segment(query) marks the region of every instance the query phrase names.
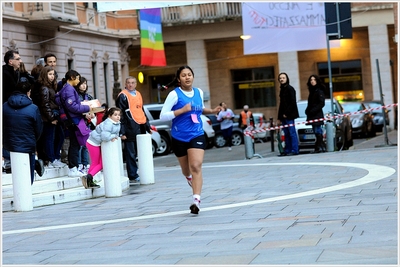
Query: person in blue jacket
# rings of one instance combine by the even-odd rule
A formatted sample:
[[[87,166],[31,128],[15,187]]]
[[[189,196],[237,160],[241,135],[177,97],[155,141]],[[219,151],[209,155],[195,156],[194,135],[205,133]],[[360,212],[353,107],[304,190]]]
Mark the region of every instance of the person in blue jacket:
[[[39,109],[32,101],[30,97],[31,85],[26,77],[21,77],[16,86],[15,90],[3,105],[3,147],[10,152],[29,153],[30,165],[31,183],[32,185],[34,181],[35,161],[36,143],[42,133],[43,127],[43,123]]]
[[[65,76],[62,80],[62,88],[56,95],[55,101],[59,105],[60,109],[60,118],[62,119],[67,113],[75,125],[78,125],[80,120],[83,118],[83,113],[87,113],[94,110],[90,106],[86,105],[82,105],[77,92],[74,87],[78,85],[80,81],[80,75],[77,71],[73,70],[69,70],[65,75]],[[78,169],[79,165],[78,160],[80,147],[81,147],[75,134],[75,129],[69,129],[69,134],[70,144],[68,150],[68,161],[69,169],[68,176],[73,177],[80,177],[81,175]]]

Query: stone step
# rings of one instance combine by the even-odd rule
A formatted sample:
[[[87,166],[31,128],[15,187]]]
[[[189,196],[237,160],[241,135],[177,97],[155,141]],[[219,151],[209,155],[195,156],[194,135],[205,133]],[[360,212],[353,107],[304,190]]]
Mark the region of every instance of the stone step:
[[[103,175],[101,172],[94,176],[94,180],[102,187],[95,189],[85,189],[82,184],[80,177],[68,177],[68,167],[62,168],[47,169],[42,177],[37,176],[36,174],[35,181],[32,186],[32,195],[33,207],[38,207],[63,203],[94,198],[103,197],[105,196],[105,191],[104,186]],[[2,173],[2,207],[3,211],[14,211],[13,201],[12,174],[8,174]],[[122,190],[124,191],[128,189],[130,185],[128,177],[122,175],[120,178]]]
[[[35,182],[54,178],[59,177],[67,176],[68,174],[68,170],[69,170],[67,166],[66,166],[62,168],[45,168],[45,171],[42,177],[40,177],[35,171]],[[2,184],[3,186],[12,184],[12,174],[8,174],[3,172],[2,175]]]

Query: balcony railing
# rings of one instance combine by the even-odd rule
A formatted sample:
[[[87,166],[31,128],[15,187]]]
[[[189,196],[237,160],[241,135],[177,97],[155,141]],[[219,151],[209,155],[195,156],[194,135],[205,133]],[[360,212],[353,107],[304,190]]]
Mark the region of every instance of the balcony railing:
[[[29,2],[31,3],[26,3],[27,5],[28,16],[29,20],[37,23],[41,23],[45,24],[50,21],[56,25],[67,24],[79,24],[79,22],[76,11],[76,4],[72,2],[51,2],[53,3],[45,2],[34,2],[36,3]]]
[[[178,6],[168,7],[162,8],[161,13],[161,18],[163,26],[172,26],[182,24],[211,23],[221,21],[229,20],[233,20],[240,19],[242,15],[241,6],[241,2],[224,2],[218,2],[214,3],[200,4],[185,6]]]

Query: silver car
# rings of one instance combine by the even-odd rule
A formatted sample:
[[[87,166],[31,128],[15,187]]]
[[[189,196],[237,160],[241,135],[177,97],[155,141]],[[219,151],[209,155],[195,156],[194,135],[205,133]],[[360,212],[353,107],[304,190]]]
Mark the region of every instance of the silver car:
[[[334,120],[336,130],[335,135],[335,141],[337,150],[345,150],[352,146],[353,146],[352,125],[349,116],[346,116],[342,107],[338,101],[335,98],[333,104],[334,111],[333,109],[334,116],[338,116]],[[299,143],[299,149],[314,149],[316,139],[311,126],[304,123],[307,117],[305,112],[308,102],[307,100],[301,100],[297,102],[299,114],[299,118],[295,120],[295,126],[298,137]],[[328,117],[331,111],[331,99],[325,99],[325,105],[322,109],[326,119]],[[325,142],[326,136],[325,124],[323,130],[323,136]],[[325,119],[324,123],[327,121]]]
[[[151,125],[151,129],[152,133],[151,135],[152,141],[152,155],[155,156],[156,154],[157,149],[161,146],[161,137],[156,128],[154,125]]]
[[[171,151],[171,129],[172,121],[163,121],[160,119],[160,115],[163,105],[164,104],[144,104],[143,107],[150,124],[155,126],[161,138],[161,145],[156,149],[155,155],[168,155]],[[207,145],[208,148],[213,146],[214,139],[215,133],[212,127],[211,121],[204,115],[201,115],[203,125],[203,129],[205,133]]]

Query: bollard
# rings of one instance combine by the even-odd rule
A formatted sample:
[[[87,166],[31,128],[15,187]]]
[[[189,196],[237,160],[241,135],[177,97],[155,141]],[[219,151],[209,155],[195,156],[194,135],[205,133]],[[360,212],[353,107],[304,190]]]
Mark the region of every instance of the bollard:
[[[10,152],[11,165],[12,173],[13,195],[13,203],[15,211],[29,211],[33,210],[32,188],[31,183],[30,158],[28,153]]]
[[[111,141],[107,142],[102,142],[101,147],[102,158],[103,168],[103,178],[105,190],[105,197],[117,197],[122,196],[121,177],[120,158],[118,155],[122,153],[121,149],[121,145],[117,143],[121,143],[121,139],[119,137],[116,141],[112,142]]]
[[[151,135],[149,134],[139,134],[137,136],[138,164],[139,162],[140,183],[143,184],[154,184],[154,168],[152,150],[152,142]]]
[[[120,151],[120,153],[118,153],[118,157],[119,157],[118,161],[120,169],[120,173],[122,177],[125,174],[123,158],[123,154],[122,141],[117,142],[118,144],[118,151]]]
[[[326,124],[326,136],[327,148],[327,152],[333,152],[334,150],[334,140],[335,136],[334,129],[335,131],[334,125],[332,121],[327,121]]]
[[[253,158],[254,154],[254,150],[253,141],[252,137],[247,135],[244,135],[245,154],[247,160]]]
[[[271,146],[271,152],[274,152],[274,146],[275,148],[274,141],[275,137],[274,139],[275,130],[270,130],[270,134]],[[273,119],[271,116],[270,118],[270,128],[274,127],[273,123]]]

